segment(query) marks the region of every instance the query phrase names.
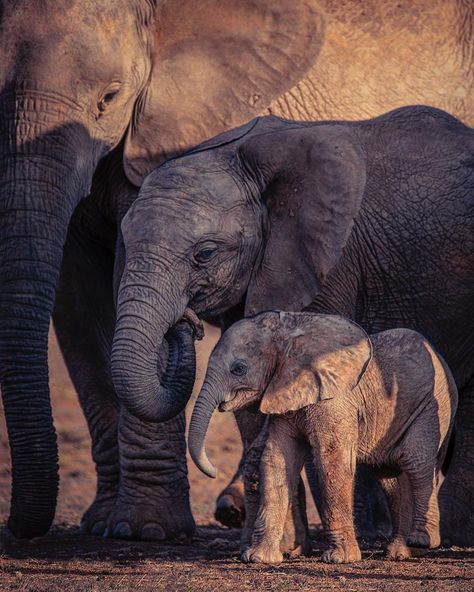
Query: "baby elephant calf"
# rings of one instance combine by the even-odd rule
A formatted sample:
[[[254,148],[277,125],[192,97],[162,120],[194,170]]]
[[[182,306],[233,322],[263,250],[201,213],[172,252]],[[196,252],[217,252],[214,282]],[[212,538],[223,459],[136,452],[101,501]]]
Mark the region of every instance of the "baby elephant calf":
[[[357,324],[338,316],[307,313],[266,312],[235,324],[224,334],[211,356],[204,385],[196,403],[190,427],[189,446],[193,460],[202,471],[211,476],[217,474],[205,452],[204,439],[213,409],[234,410],[259,402],[261,412],[270,415],[269,433],[260,464],[260,504],[250,547],[242,554],[245,561],[275,563],[282,561],[280,544],[290,501],[295,498],[300,475],[309,446],[312,452],[318,485],[319,512],[331,546],[322,556],[323,561],[337,563],[361,560],[361,554],[355,535],[353,520],[354,477],[357,462],[370,467],[380,479],[387,494],[392,515],[394,537],[388,548],[388,556],[395,559],[410,557],[410,547],[433,548],[440,544],[437,492],[438,478],[457,404],[456,386],[446,363],[420,334],[408,329],[395,329],[368,336]]]

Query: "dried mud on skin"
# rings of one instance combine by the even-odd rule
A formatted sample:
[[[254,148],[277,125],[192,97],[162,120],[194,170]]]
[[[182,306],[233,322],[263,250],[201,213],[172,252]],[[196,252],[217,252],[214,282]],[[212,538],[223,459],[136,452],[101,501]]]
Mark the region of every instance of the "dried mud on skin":
[[[111,540],[79,535],[77,525],[82,513],[93,499],[95,488],[94,470],[90,456],[90,444],[86,426],[63,364],[53,335],[50,342],[51,380],[54,413],[60,448],[61,489],[55,524],[49,536],[29,542],[13,541],[4,530],[0,530],[0,592],[13,590],[46,592],[103,592],[110,591],[197,592],[322,591],[329,590],[377,592],[392,591],[404,592],[433,591],[474,591],[474,549],[437,550],[420,559],[397,563],[384,561],[380,548],[363,550],[364,561],[356,564],[334,566],[321,563],[319,557],[323,543],[314,509],[310,503],[310,518],[312,522],[313,556],[285,562],[278,566],[243,565],[238,558],[239,531],[222,528],[212,518],[215,496],[232,475],[240,455],[239,437],[230,414],[218,414],[213,420],[209,434],[208,448],[210,457],[220,469],[218,479],[210,481],[189,463],[193,511],[198,524],[197,534],[193,539],[166,544]],[[3,417],[0,417],[0,520],[4,523],[8,510],[10,483],[9,458]],[[206,360],[209,348],[209,341],[199,351],[201,360]]]

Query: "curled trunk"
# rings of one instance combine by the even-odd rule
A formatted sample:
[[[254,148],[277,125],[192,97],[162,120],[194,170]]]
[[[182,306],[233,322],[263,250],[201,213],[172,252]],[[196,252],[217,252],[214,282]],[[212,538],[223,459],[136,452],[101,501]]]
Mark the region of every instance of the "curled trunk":
[[[194,328],[190,322],[181,320],[185,312],[187,302],[178,289],[167,285],[165,278],[170,274],[161,269],[157,271],[153,263],[151,270],[147,269],[150,254],[144,253],[127,260],[117,299],[117,320],[112,353],[112,376],[118,396],[129,412],[145,421],[162,422],[173,418],[183,410],[191,395],[195,376]],[[168,344],[168,356],[164,355],[163,347]]]

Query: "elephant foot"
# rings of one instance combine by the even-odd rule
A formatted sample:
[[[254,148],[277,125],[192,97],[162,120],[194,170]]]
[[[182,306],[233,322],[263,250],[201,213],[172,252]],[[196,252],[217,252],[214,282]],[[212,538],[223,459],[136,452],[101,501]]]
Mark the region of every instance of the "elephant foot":
[[[249,548],[241,555],[242,562],[249,563],[280,564],[283,560],[283,555],[277,546],[272,546],[261,543],[260,544]]]
[[[243,483],[241,481],[232,483],[228,486],[220,493],[216,503],[215,515],[215,519],[225,526],[232,528],[241,528],[243,525],[245,517],[244,502],[244,490]]]
[[[399,561],[405,560],[413,556],[412,549],[408,547],[404,538],[396,538],[387,546],[386,553],[386,557],[388,560]]]
[[[108,538],[128,539],[148,541],[162,541],[184,537],[191,537],[195,531],[195,523],[191,513],[188,498],[176,500],[165,496],[159,498],[151,496],[145,499],[124,499],[119,496],[110,514],[104,536]]]
[[[108,521],[116,500],[116,491],[115,491],[108,494],[98,495],[83,515],[80,524],[80,530],[81,534],[100,536],[102,536],[106,529]]]
[[[324,551],[321,557],[321,561],[328,563],[332,563],[337,564],[361,561],[362,557],[360,549],[356,541],[352,543],[345,543],[334,546]]]
[[[438,547],[441,541],[440,540],[439,531],[434,528],[430,530],[423,528],[418,528],[411,532],[407,538],[407,542],[408,546],[412,547],[425,548],[425,549]]]

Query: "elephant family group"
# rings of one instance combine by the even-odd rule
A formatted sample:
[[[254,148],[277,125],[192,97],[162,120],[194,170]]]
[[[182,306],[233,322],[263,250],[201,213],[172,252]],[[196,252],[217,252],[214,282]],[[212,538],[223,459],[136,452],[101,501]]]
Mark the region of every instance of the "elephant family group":
[[[319,150],[303,151],[314,124],[283,124],[277,117],[260,118],[203,146],[184,161],[172,160],[147,179],[136,207],[127,214],[145,178],[157,165],[263,113],[298,120],[369,118],[406,104],[425,104],[444,109],[468,125],[474,124],[473,13],[469,2],[432,0],[335,3],[329,0],[261,1],[201,0],[68,1],[0,0],[0,377],[12,459],[12,499],[9,527],[18,538],[44,535],[53,520],[58,488],[57,446],[49,399],[47,337],[51,315],[65,359],[88,423],[98,478],[96,498],[82,519],[83,532],[158,540],[193,531],[186,466],[183,410],[194,375],[193,341],[197,328],[193,316],[231,319],[266,306],[298,310],[305,307],[348,315],[371,331],[401,325],[418,329],[434,342],[450,364],[460,391],[460,410],[446,490],[446,536],[460,544],[474,543],[474,518],[469,509],[474,483],[474,402],[472,320],[472,133],[466,126],[436,109],[401,110],[367,124],[315,126]],[[290,148],[322,172],[310,180],[318,196],[306,217],[300,198],[307,190],[297,168],[271,178],[272,192],[290,195],[290,203],[261,199],[273,171],[290,163]],[[227,158],[243,145],[243,171],[260,162],[255,183],[216,167],[215,156]],[[266,145],[261,130],[281,128],[289,144]],[[199,200],[193,174],[199,171]],[[222,236],[208,224],[218,223]]]

